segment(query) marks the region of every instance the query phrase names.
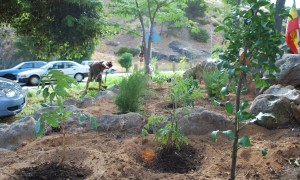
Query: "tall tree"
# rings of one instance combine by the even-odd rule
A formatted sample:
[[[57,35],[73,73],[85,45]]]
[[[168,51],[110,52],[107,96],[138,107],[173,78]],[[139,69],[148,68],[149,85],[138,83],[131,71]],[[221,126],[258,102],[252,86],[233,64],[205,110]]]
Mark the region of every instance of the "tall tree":
[[[282,22],[283,20],[281,16],[280,15],[282,9],[284,9],[285,1],[287,0],[276,0],[276,6],[275,21],[275,28],[279,33],[281,30],[282,26]]]
[[[83,1],[81,0],[18,0],[11,0],[3,2],[5,5],[0,7],[1,15],[0,21],[3,23],[9,24],[14,28],[17,35],[26,36],[31,40],[34,48],[34,53],[39,57],[45,59],[47,58],[65,56],[67,59],[78,58],[84,55],[89,47],[94,47],[99,39],[109,34],[111,29],[106,22],[102,4],[98,1],[88,0]],[[4,7],[9,7],[8,11],[5,11]]]
[[[155,23],[164,22],[173,22],[177,26],[189,26],[193,23],[187,19],[185,12],[187,5],[188,0],[112,0],[112,2],[110,5],[112,13],[117,16],[126,18],[130,21],[138,19],[141,26],[142,32],[142,51],[145,56],[145,70],[147,74],[151,71],[149,66],[151,58],[151,52],[153,31]],[[148,22],[149,24],[149,36],[146,36]]]

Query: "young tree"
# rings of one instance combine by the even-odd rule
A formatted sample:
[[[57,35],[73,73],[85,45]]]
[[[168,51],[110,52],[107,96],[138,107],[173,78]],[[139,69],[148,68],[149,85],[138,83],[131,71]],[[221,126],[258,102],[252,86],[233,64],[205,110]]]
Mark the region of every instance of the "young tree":
[[[150,64],[151,56],[152,41],[153,30],[155,23],[171,21],[177,26],[189,26],[193,23],[187,19],[185,12],[186,4],[190,0],[112,0],[110,5],[111,9],[110,9],[113,14],[122,17],[127,18],[132,21],[138,19],[142,29],[142,47],[141,49],[144,55],[145,61],[145,69],[146,73],[150,73],[150,69],[149,64]],[[146,38],[147,28],[148,26],[147,22],[149,22],[149,35],[147,40]]]
[[[17,35],[27,36],[32,42],[35,54],[43,59],[60,56],[64,56],[68,59],[74,58],[78,58],[85,54],[88,47],[95,47],[99,39],[108,35],[109,35],[112,29],[106,22],[102,4],[98,1],[67,0],[55,1],[41,0],[35,1],[29,0],[13,1],[7,1],[0,5],[1,15],[0,22],[8,24],[15,29]],[[2,9],[7,6],[9,10]]]
[[[230,178],[231,180],[235,179],[235,173],[237,158],[237,152],[239,148],[251,146],[251,139],[246,135],[239,137],[239,132],[245,126],[240,124],[240,122],[247,124],[271,115],[269,114],[260,114],[253,119],[253,115],[245,110],[248,104],[246,101],[241,102],[241,93],[243,86],[243,80],[247,74],[251,74],[255,82],[257,87],[269,86],[270,79],[274,77],[274,73],[280,71],[275,65],[276,60],[282,56],[284,52],[281,46],[285,41],[283,35],[276,30],[274,25],[275,19],[275,7],[265,0],[247,0],[251,8],[247,10],[242,10],[236,7],[229,16],[225,17],[223,26],[217,27],[215,31],[223,30],[227,47],[225,51],[220,54],[221,61],[218,67],[222,67],[228,70],[230,78],[237,78],[237,84],[235,106],[235,111],[231,102],[226,103],[225,108],[228,113],[235,114],[234,131],[223,131],[223,134],[233,139],[232,154],[232,158]],[[221,92],[224,94],[228,93],[229,84],[227,87],[222,88]],[[216,140],[216,135],[218,131],[214,131],[211,135],[212,138]],[[262,149],[262,154],[266,155],[266,149]],[[264,77],[260,76],[262,72],[266,73]]]
[[[126,72],[128,72],[130,67],[132,66],[132,61],[133,55],[130,53],[126,53],[122,54],[122,55],[118,61],[121,66],[126,69]]]

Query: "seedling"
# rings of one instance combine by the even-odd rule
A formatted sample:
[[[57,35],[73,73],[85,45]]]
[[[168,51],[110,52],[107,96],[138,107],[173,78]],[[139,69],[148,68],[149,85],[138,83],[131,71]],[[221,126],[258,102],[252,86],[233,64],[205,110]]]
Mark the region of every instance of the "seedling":
[[[59,167],[66,157],[66,147],[65,138],[66,134],[65,129],[65,120],[69,117],[75,113],[72,111],[66,111],[66,110],[63,104],[63,98],[68,96],[68,89],[73,85],[78,85],[78,83],[72,78],[59,71],[55,70],[51,70],[51,71],[42,77],[42,84],[37,94],[42,94],[45,102],[49,99],[50,105],[55,101],[59,107],[53,111],[43,113],[36,123],[34,133],[35,131],[35,137],[44,137],[45,129],[46,124],[47,124],[54,128],[61,128],[62,138],[62,142],[63,149],[61,159],[57,165]],[[89,116],[91,128],[97,128],[96,120],[93,116]],[[85,114],[80,114],[79,122],[85,121],[87,117]],[[49,107],[49,105],[45,103],[42,104],[43,107]]]

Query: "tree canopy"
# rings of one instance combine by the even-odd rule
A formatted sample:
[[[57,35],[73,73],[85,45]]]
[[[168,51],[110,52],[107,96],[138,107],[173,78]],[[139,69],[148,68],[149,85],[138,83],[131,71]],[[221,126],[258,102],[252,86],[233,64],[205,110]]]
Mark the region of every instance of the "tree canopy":
[[[102,4],[98,1],[84,0],[55,0],[51,1],[45,0],[10,0],[1,3],[0,13],[1,12],[0,22],[15,29],[15,33],[19,36],[26,36],[27,40],[31,42],[33,48],[32,49],[37,56],[43,59],[47,59],[51,57],[64,57],[67,59],[79,58],[95,47],[99,39],[112,33],[112,29],[108,24],[105,18]]]

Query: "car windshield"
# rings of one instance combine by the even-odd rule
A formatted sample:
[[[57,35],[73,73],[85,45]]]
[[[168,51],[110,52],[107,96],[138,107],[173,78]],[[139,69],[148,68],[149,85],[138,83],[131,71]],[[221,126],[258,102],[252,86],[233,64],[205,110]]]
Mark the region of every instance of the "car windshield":
[[[19,68],[24,64],[26,63],[23,63],[25,62],[21,63],[13,67],[14,69],[18,69]]]
[[[46,70],[50,68],[51,67],[53,67],[53,63],[49,63],[41,67],[41,69],[45,69]]]

